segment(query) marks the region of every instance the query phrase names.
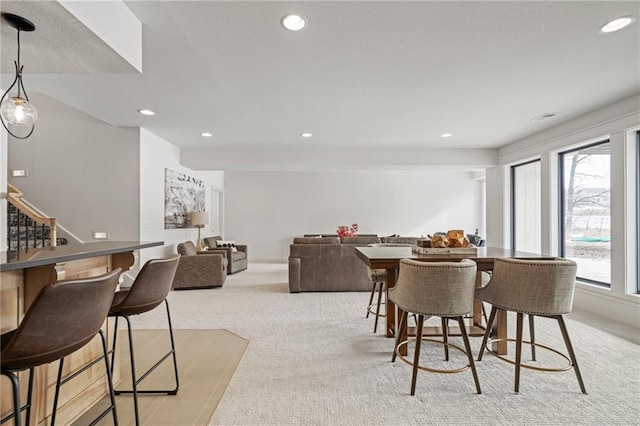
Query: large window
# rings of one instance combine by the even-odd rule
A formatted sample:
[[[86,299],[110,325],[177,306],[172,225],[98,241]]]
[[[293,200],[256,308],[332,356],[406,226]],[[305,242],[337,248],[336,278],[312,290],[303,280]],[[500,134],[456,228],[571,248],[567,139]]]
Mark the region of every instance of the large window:
[[[577,262],[579,280],[603,286],[610,287],[611,279],[611,239],[610,184],[610,145],[609,140],[560,153],[561,207],[561,228],[560,249],[561,255]]]
[[[511,230],[512,248],[521,251],[536,253],[541,253],[541,224],[540,159],[529,162],[511,166]]]

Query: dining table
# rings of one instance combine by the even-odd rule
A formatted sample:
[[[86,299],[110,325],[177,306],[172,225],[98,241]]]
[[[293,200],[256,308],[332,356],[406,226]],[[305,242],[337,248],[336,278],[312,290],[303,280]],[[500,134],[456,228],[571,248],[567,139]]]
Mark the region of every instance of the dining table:
[[[370,269],[386,269],[385,299],[386,305],[386,337],[394,337],[396,330],[396,319],[400,318],[401,312],[388,297],[388,289],[395,286],[400,268],[400,260],[407,259],[429,262],[458,262],[464,259],[471,259],[477,264],[476,287],[481,287],[483,283],[483,273],[489,273],[493,270],[494,260],[498,258],[509,258],[539,260],[555,259],[555,256],[545,255],[495,247],[479,247],[468,250],[421,250],[421,248],[392,246],[377,246],[373,247],[355,247],[356,256],[364,262]],[[497,339],[492,344],[492,350],[498,354],[507,354],[507,311],[498,309],[491,334],[492,338]],[[484,335],[487,325],[483,322],[482,301],[475,300],[467,328],[468,334],[473,336]],[[443,330],[439,327],[424,327],[423,334],[428,335],[441,335]],[[448,335],[456,335],[460,332],[452,327],[449,331]],[[406,356],[406,345],[401,348]],[[404,333],[411,334],[411,328]],[[402,336],[400,340],[406,340],[406,336]]]

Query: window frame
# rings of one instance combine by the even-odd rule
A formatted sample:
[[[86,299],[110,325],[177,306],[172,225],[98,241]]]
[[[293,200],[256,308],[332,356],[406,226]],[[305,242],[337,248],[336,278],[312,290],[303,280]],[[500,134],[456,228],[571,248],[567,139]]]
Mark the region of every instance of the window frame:
[[[636,163],[635,167],[636,181],[635,185],[636,197],[636,258],[636,294],[640,294],[640,129],[636,133]]]
[[[565,175],[564,156],[567,154],[605,144],[611,144],[611,140],[609,136],[607,138],[574,147],[570,149],[558,152],[558,177],[557,181],[558,187],[558,243],[558,252],[561,257],[565,257],[565,246],[564,242],[565,230]],[[588,278],[582,277],[578,275],[575,279],[580,282],[597,286],[604,289],[611,289],[611,282],[608,283]]]

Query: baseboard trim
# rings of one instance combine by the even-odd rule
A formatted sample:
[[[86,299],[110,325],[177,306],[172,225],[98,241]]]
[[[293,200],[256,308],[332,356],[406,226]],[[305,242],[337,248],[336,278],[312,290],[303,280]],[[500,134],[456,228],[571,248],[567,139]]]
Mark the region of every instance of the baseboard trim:
[[[581,309],[618,322],[640,329],[640,304],[635,301],[629,300],[610,294],[606,294],[586,288],[576,287],[574,298],[574,306]]]

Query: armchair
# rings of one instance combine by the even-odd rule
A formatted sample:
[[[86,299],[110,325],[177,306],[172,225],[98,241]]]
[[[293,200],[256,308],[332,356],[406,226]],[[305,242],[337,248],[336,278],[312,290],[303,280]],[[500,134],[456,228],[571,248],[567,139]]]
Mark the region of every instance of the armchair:
[[[217,241],[223,241],[221,236],[210,237],[204,238],[204,242],[209,248],[207,253],[225,253],[226,257],[229,261],[228,274],[231,274],[246,269],[248,261],[248,250],[247,245],[235,245],[235,252],[233,247],[217,247]]]
[[[221,287],[226,279],[227,271],[227,259],[225,253],[217,253],[197,251],[192,241],[178,244],[177,251],[181,255],[173,282],[172,289],[187,289],[204,288]]]

